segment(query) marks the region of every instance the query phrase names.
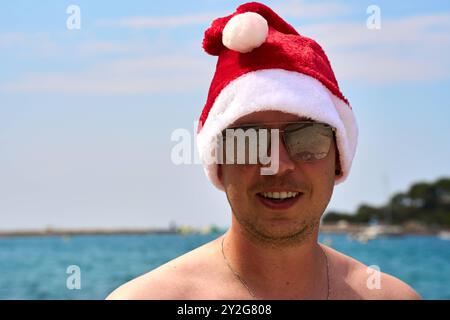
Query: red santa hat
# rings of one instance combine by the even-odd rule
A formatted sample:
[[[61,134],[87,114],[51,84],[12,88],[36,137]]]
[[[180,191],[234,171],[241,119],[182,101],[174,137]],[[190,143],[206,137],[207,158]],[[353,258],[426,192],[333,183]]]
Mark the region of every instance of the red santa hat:
[[[234,13],[228,16],[215,19],[205,33],[203,47],[207,53],[218,57],[215,73],[210,86],[207,100],[200,117],[197,132],[197,144],[207,177],[219,190],[225,190],[217,176],[218,163],[210,160],[215,148],[217,135],[242,116],[255,112],[267,110],[275,110],[310,118],[316,121],[327,123],[336,128],[336,139],[342,174],[336,177],[335,184],[343,182],[348,176],[357,146],[358,129],[352,108],[347,100],[341,92],[327,56],[318,43],[311,39],[301,35],[270,8],[260,3],[251,2],[239,6]]]

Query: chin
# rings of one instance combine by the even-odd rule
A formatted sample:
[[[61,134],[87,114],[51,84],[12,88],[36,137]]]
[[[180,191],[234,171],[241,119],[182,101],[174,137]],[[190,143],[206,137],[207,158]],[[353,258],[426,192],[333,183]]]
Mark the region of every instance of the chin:
[[[264,221],[260,221],[253,225],[249,226],[250,231],[259,238],[268,242],[280,243],[296,243],[304,241],[314,230],[316,223],[312,222],[309,223],[304,220],[275,217]]]

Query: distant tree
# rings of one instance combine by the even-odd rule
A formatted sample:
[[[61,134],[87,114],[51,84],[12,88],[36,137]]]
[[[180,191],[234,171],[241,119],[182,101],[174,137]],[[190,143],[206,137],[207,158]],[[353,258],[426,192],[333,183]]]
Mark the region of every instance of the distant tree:
[[[344,220],[349,222],[366,223],[375,219],[382,222],[400,224],[411,221],[423,223],[432,226],[439,226],[450,227],[450,178],[442,178],[434,183],[419,182],[412,185],[406,193],[401,192],[394,194],[384,206],[376,207],[365,204],[360,205],[355,214],[346,214],[335,211],[326,212],[323,221],[329,223]]]
[[[326,212],[323,218],[323,222],[328,223],[335,223],[342,220],[349,221],[349,222],[353,220],[354,216],[349,214],[340,213],[335,211],[330,211]]]

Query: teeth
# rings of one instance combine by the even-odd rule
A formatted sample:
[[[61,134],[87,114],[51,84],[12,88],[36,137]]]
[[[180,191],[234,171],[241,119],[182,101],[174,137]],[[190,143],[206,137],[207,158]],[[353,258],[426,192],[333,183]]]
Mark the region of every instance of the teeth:
[[[284,192],[265,192],[261,194],[266,198],[277,199],[284,199],[294,197],[299,193],[297,192],[288,192],[282,191]]]

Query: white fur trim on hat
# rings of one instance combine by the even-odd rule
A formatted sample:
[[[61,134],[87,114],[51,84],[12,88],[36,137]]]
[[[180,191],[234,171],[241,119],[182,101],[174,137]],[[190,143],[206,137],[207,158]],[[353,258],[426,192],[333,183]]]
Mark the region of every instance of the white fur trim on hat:
[[[197,144],[200,157],[204,164],[205,173],[212,183],[220,190],[225,190],[217,176],[217,163],[209,164],[205,162],[213,147],[215,137],[230,125],[243,116],[255,112],[269,110],[275,110],[310,118],[316,121],[327,123],[336,128],[336,141],[340,156],[342,175],[336,178],[335,185],[343,182],[348,176],[356,150],[358,134],[358,129],[352,109],[342,100],[333,94],[319,81],[312,77],[298,72],[281,69],[265,69],[247,73],[229,83],[218,95],[203,126],[197,136]]]

